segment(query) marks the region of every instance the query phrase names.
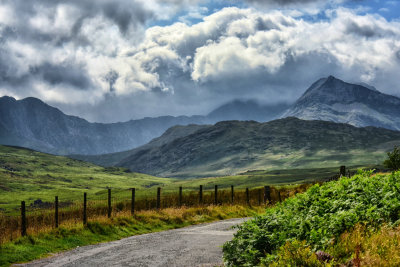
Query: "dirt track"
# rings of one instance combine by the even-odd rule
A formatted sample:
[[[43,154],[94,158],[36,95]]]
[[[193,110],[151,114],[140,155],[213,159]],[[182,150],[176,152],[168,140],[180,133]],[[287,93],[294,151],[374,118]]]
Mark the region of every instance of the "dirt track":
[[[129,237],[118,241],[82,247],[48,258],[17,266],[50,266],[54,267],[65,266],[191,266],[211,266],[222,265],[222,244],[232,238],[235,231],[232,226],[242,223],[245,219],[231,219],[217,222],[161,232]]]

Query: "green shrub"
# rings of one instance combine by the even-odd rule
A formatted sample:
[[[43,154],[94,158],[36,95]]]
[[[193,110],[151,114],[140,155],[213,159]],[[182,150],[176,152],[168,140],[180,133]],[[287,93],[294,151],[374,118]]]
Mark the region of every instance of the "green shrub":
[[[389,175],[382,175],[371,177],[371,172],[362,172],[350,178],[344,177],[337,181],[326,183],[322,185],[315,185],[306,192],[266,210],[265,214],[248,221],[240,226],[233,240],[224,244],[224,258],[228,266],[254,266],[259,264],[262,258],[276,255],[278,248],[284,245],[288,240],[303,240],[314,249],[319,249],[323,250],[344,232],[360,222],[364,222],[368,225],[377,226],[383,222],[396,223],[400,217],[400,172]]]
[[[388,157],[389,158],[384,161],[384,166],[391,169],[395,170],[399,170],[400,168],[400,149],[396,146],[395,146],[392,152],[389,152],[387,153]]]

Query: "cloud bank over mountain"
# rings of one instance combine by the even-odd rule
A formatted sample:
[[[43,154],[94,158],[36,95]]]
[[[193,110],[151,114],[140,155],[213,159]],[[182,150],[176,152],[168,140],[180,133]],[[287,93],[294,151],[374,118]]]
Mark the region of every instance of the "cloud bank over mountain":
[[[82,116],[93,121],[118,121],[147,116],[189,114],[205,114],[220,104],[239,98],[251,99],[256,98],[263,102],[294,101],[312,81],[331,74],[350,81],[370,83],[387,94],[395,94],[399,90],[396,74],[400,72],[400,22],[386,19],[376,13],[347,8],[340,6],[343,1],[279,0],[261,1],[251,0],[239,7],[230,7],[214,10],[204,1],[141,0],[95,1],[82,0],[62,1],[39,0],[27,1],[18,0],[0,2],[0,95],[9,95],[19,98],[30,96],[38,97],[60,108],[67,113]],[[197,22],[180,22],[182,15],[192,11],[194,6],[202,7],[207,16],[194,12]],[[301,9],[302,5],[319,10],[316,14],[305,14]],[[258,8],[259,3],[286,8]],[[330,9],[323,10],[324,2],[333,2]]]

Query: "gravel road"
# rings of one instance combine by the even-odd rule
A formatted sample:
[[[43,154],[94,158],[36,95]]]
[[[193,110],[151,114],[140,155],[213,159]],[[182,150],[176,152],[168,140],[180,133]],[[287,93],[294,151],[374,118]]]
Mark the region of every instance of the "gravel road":
[[[191,266],[222,266],[222,246],[224,242],[231,240],[235,231],[232,226],[242,223],[246,219],[231,219],[222,221],[155,233],[139,235],[112,242],[82,247],[44,259],[35,261],[25,264],[14,265],[17,266],[50,266],[54,267],[67,266]]]

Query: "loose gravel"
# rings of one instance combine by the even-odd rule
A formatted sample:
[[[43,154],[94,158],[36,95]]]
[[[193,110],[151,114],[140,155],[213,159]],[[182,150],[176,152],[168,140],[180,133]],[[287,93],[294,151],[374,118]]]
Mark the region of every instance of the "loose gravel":
[[[246,219],[230,219],[216,222],[160,232],[134,236],[111,242],[77,248],[67,252],[58,254],[54,256],[24,264],[14,265],[17,266],[37,266],[41,267],[48,266],[54,267],[91,266],[186,266],[200,266],[204,267],[219,266],[223,265],[222,256],[222,245],[227,241],[232,239],[235,231],[232,227],[243,222]]]

